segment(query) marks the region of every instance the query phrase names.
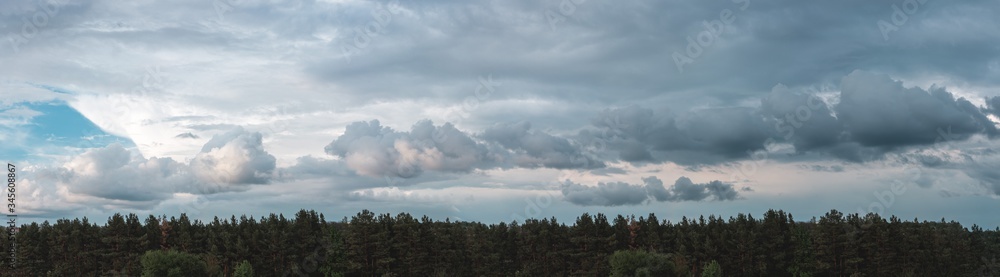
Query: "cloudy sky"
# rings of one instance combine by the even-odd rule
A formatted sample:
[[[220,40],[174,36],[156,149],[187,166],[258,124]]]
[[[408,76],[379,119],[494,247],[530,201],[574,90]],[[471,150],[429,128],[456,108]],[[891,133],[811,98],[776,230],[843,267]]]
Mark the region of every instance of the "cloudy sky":
[[[946,219],[989,227],[1000,226],[1000,129],[1000,1],[759,1],[755,0],[653,1],[562,0],[520,1],[304,0],[122,1],[0,1],[0,157],[17,167],[17,212],[22,221],[80,217],[102,220],[115,212],[175,215],[183,211],[200,220],[243,214],[257,216],[312,208],[335,220],[367,208],[378,213],[408,213],[442,219],[495,222],[554,216],[567,223],[582,213],[649,214],[671,220],[701,215],[761,214],[768,209],[784,209],[803,221],[833,209],[932,220]]]

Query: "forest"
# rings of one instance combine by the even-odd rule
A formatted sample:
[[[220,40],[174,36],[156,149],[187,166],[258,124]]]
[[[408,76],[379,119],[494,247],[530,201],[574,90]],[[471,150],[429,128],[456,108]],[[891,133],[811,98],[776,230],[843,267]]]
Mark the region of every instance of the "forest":
[[[1000,228],[985,230],[977,226],[963,227],[959,222],[906,220],[874,214],[846,214],[833,210],[818,218],[797,222],[788,212],[770,210],[759,218],[742,214],[726,219],[715,216],[682,219],[676,222],[660,220],[653,214],[638,217],[583,214],[570,223],[551,218],[489,224],[414,217],[408,214],[376,214],[366,210],[339,221],[327,221],[322,214],[301,209],[292,219],[276,213],[258,218],[243,216],[204,222],[186,217],[149,216],[143,219],[134,214],[112,216],[101,226],[87,218],[25,224],[16,232],[16,265],[12,269],[7,258],[0,269],[1,276],[1000,276]],[[9,247],[8,236],[1,237],[0,242]]]

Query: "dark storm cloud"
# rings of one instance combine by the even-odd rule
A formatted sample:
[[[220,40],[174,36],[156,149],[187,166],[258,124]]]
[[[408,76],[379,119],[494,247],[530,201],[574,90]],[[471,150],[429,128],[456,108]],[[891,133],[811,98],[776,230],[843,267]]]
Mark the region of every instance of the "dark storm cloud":
[[[992,136],[997,134],[997,129],[979,110],[964,98],[955,99],[953,95],[942,88],[931,88],[929,92],[919,88],[905,88],[901,82],[892,80],[889,76],[856,71],[844,78],[841,84],[841,92],[840,103],[836,106],[837,116],[852,140],[864,146],[875,147],[893,147],[920,144],[931,144],[940,141],[941,132],[948,132],[951,136],[961,139],[977,133],[984,133]]]
[[[406,12],[394,15],[385,32],[373,37],[369,46],[348,65],[341,57],[308,61],[307,69],[315,78],[384,97],[422,97],[409,95],[432,95],[437,99],[460,99],[468,94],[461,90],[400,95],[392,93],[395,85],[430,82],[474,80],[476,74],[492,73],[531,88],[531,94],[583,102],[593,100],[615,105],[640,102],[665,94],[675,95],[694,90],[722,102],[733,103],[759,94],[779,82],[794,86],[833,82],[856,69],[875,69],[895,75],[908,77],[929,71],[972,82],[996,83],[997,70],[990,66],[1000,52],[995,46],[1000,38],[990,27],[1000,24],[994,16],[1000,8],[994,1],[929,2],[919,7],[906,23],[884,36],[877,23],[892,20],[893,6],[903,2],[846,1],[842,2],[762,1],[716,1],[694,4],[684,1],[587,2],[576,4],[573,14],[552,28],[543,11],[558,9],[558,4],[532,1],[477,3],[435,2],[400,2]],[[672,54],[685,52],[691,38],[707,30],[705,24],[717,20],[724,9],[733,12],[734,18],[683,72],[677,72]],[[331,57],[358,35],[354,32],[346,32],[330,43]],[[372,19],[348,15],[345,25],[356,26]],[[960,21],[951,20],[953,13],[969,17]],[[384,82],[386,76],[396,76],[399,82]]]
[[[957,98],[943,87],[933,87],[927,90],[916,87],[907,87],[886,75],[860,71],[855,71],[843,78],[839,87],[838,103],[834,106],[833,113],[813,95],[785,95],[789,98],[798,98],[798,103],[791,102],[784,108],[771,113],[777,122],[775,127],[781,140],[791,138],[797,152],[812,152],[825,153],[840,159],[855,162],[862,162],[882,159],[887,153],[907,147],[925,147],[938,143],[966,139],[975,134],[982,134],[994,138],[998,133],[995,123],[989,120],[980,108],[963,98]],[[784,89],[777,87],[761,106],[766,110],[776,106],[777,92]]]
[[[995,97],[988,98],[987,101],[987,106],[985,110],[983,110],[987,113],[991,114],[1000,118],[1000,96],[993,96]]]
[[[780,140],[791,142],[799,152],[836,144],[842,131],[841,125],[827,106],[827,104],[814,93],[805,93],[798,91],[793,91],[784,85],[780,84],[772,88],[771,92],[761,100],[761,112],[773,118],[773,129]]]
[[[777,85],[763,98],[759,109],[740,107],[701,109],[679,114],[635,106],[606,110],[591,122],[599,131],[583,130],[577,137],[582,141],[600,141],[617,154],[616,159],[635,163],[668,161],[686,165],[712,164],[746,158],[754,151],[763,150],[767,143],[788,142],[800,153],[812,152],[826,154],[847,161],[860,162],[881,159],[886,153],[910,146],[920,147],[955,140],[963,140],[979,133],[992,138],[998,135],[997,127],[982,111],[990,108],[977,107],[964,98],[956,98],[944,88],[933,87],[929,90],[913,87],[904,87],[902,83],[883,74],[855,71],[842,79],[838,101],[833,110],[816,92],[794,91],[783,85]]]
[[[649,200],[662,202],[667,201],[673,202],[684,201],[700,201],[708,199],[723,201],[739,199],[739,192],[730,184],[726,184],[719,181],[714,181],[704,184],[696,184],[686,177],[681,177],[669,188],[664,187],[663,182],[654,176],[642,178],[644,185],[632,185],[621,182],[599,183],[596,187],[592,187],[574,183],[567,180],[562,185],[562,194],[568,202],[583,206],[610,206],[637,205]]]
[[[716,108],[691,111],[680,115],[664,112],[655,113],[652,109],[633,106],[603,111],[593,122],[596,126],[604,129],[600,132],[581,132],[580,136],[584,140],[599,140],[608,144],[608,149],[617,151],[619,159],[631,162],[651,161],[654,157],[686,165],[712,163],[749,156],[747,152],[763,149],[765,140],[770,136],[770,131],[763,118],[758,112],[749,108]]]
[[[595,160],[583,154],[579,148],[571,143],[568,139],[554,136],[547,133],[531,129],[530,123],[524,122],[517,123],[499,123],[487,129],[480,135],[484,140],[496,143],[513,152],[513,161],[517,166],[529,168],[545,167],[561,169],[584,168],[601,168],[605,166],[603,162]]]

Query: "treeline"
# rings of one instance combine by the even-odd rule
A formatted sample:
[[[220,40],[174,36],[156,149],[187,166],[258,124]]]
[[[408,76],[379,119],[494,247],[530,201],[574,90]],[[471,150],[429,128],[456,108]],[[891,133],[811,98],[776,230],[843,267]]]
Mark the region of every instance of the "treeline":
[[[364,211],[338,222],[327,222],[322,214],[302,209],[292,218],[272,214],[258,219],[244,216],[206,222],[190,220],[186,215],[168,218],[151,216],[141,219],[134,214],[111,216],[102,227],[86,219],[24,224],[17,234],[17,268],[11,270],[6,259],[0,268],[1,276],[142,276],[144,263],[182,253],[206,268],[207,276],[233,276],[237,269],[260,276],[610,276],[613,263],[636,265],[629,259],[647,259],[672,269],[668,275],[695,276],[720,273],[726,276],[1000,276],[1000,229],[984,230],[974,225],[967,228],[956,222],[903,221],[895,217],[885,219],[875,214],[843,214],[835,210],[805,222],[797,222],[784,211],[769,211],[759,218],[743,214],[726,219],[713,216],[675,222],[661,221],[653,214],[644,217],[592,215],[584,214],[568,224],[554,218],[495,224],[468,222],[436,221],[427,217],[415,218],[405,212],[395,216]],[[6,235],[0,241],[8,246]]]

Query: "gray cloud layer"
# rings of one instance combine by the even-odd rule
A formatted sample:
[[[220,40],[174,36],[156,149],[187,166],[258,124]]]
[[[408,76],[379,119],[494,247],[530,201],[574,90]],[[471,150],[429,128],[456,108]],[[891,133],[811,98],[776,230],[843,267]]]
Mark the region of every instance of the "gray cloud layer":
[[[995,97],[988,98],[987,101],[987,106],[985,112],[991,114],[1000,118],[1000,96],[993,96]]]
[[[703,109],[679,115],[669,112],[633,106],[603,111],[593,122],[593,126],[600,128],[600,132],[584,131],[578,136],[583,140],[598,140],[607,142],[609,150],[617,151],[619,160],[631,162],[668,161],[683,164],[710,164],[747,158],[753,151],[763,150],[767,143],[789,142],[801,153],[814,152],[826,154],[845,160],[859,162],[880,158],[885,153],[902,147],[930,145],[950,140],[964,140],[977,133],[993,138],[999,134],[996,125],[982,111],[991,111],[993,106],[977,107],[964,98],[956,98],[943,88],[935,87],[928,90],[912,87],[908,88],[885,75],[856,71],[842,79],[838,101],[833,108],[815,93],[792,91],[782,85],[775,86],[771,93],[762,99],[760,109],[742,107]]]
[[[604,167],[603,163],[584,155],[581,150],[567,139],[530,129],[529,123],[498,124],[486,130],[479,136],[470,135],[457,129],[450,123],[438,126],[427,120],[416,122],[409,132],[400,132],[383,126],[376,120],[368,122],[356,122],[349,125],[343,134],[325,147],[326,153],[336,156],[343,160],[346,166],[363,175],[379,177],[386,176],[408,178],[415,177],[425,170],[465,173],[477,169],[517,167],[532,168],[544,167],[562,169]]]
[[[998,133],[995,125],[982,114],[979,109],[964,98],[957,99],[943,88],[931,88],[929,92],[919,88],[904,88],[901,82],[892,80],[889,76],[873,74],[856,71],[844,78],[841,84],[840,102],[836,108],[837,115],[846,131],[850,133],[850,139],[864,146],[881,147],[890,147],[921,144],[933,144],[940,135],[938,130],[950,130],[951,134],[961,139],[979,133],[994,136]]]
[[[561,188],[562,194],[568,202],[583,206],[610,206],[637,205],[650,200],[662,202],[667,201],[673,202],[684,201],[700,201],[708,199],[719,201],[735,200],[739,198],[739,193],[734,189],[733,185],[715,181],[703,184],[695,184],[689,178],[681,177],[675,181],[674,185],[668,188],[664,186],[662,181],[654,176],[642,178],[644,185],[633,185],[621,182],[599,183],[594,187],[586,186],[568,181],[564,182]]]
[[[579,147],[573,144],[567,139],[531,129],[530,123],[525,122],[511,124],[505,123],[499,123],[485,130],[480,137],[487,141],[494,142],[513,152],[514,162],[517,166],[531,168],[544,167],[561,169],[584,168],[600,168],[605,166],[603,163],[583,154]]]
[[[758,112],[748,108],[716,108],[692,111],[678,115],[668,112],[654,113],[653,109],[631,106],[602,112],[594,122],[595,127],[603,128],[602,133],[581,132],[582,140],[598,140],[609,144],[608,148],[619,151],[619,159],[632,162],[650,161],[656,157],[682,164],[697,164],[710,163],[739,158],[747,156],[747,151],[760,150],[770,134],[763,118]]]

